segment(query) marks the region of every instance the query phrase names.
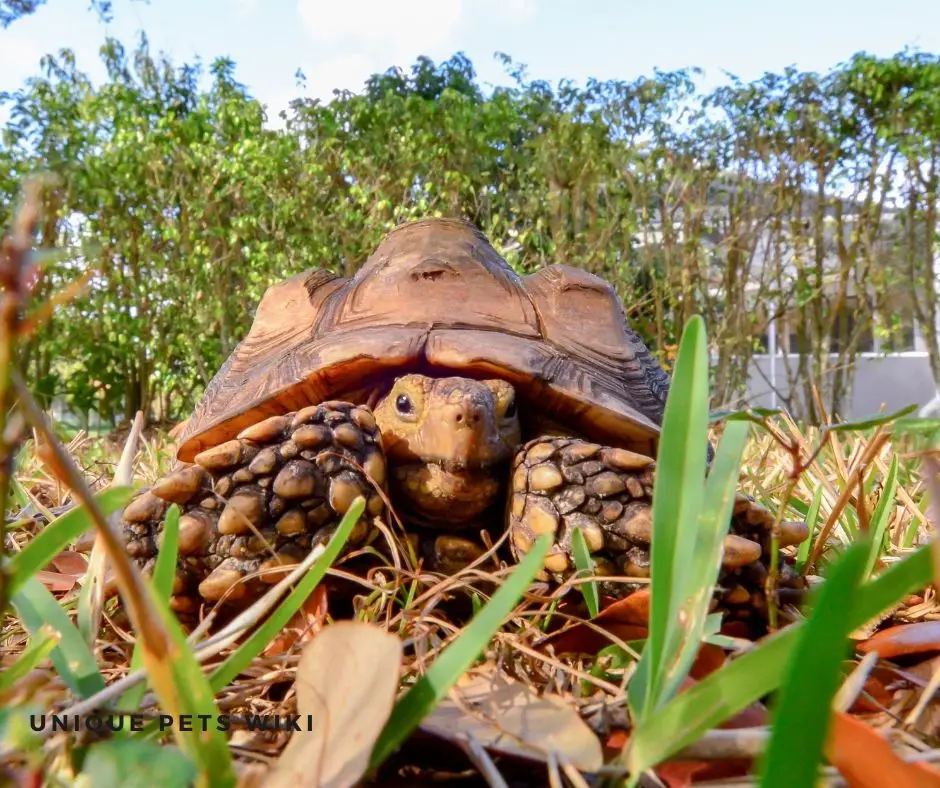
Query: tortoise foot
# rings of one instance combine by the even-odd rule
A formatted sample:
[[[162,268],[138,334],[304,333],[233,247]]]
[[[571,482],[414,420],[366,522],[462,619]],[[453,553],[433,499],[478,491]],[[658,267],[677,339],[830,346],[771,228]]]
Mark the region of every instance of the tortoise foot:
[[[614,576],[643,581],[650,576],[650,544],[652,536],[652,504],[656,462],[651,457],[578,439],[543,437],[525,443],[514,458],[507,516],[513,554],[518,561],[541,534],[551,534],[555,541],[539,579],[562,582],[574,572],[573,533],[580,530],[593,559],[595,576],[602,578],[603,591],[617,597],[636,588],[636,584],[613,580]],[[766,616],[765,584],[769,562],[770,534],[773,518],[769,511],[744,496],[738,496],[729,533],[725,539],[716,604],[737,619]],[[783,603],[801,587],[801,578],[782,559],[779,586],[789,592],[780,596]],[[780,547],[796,545],[807,537],[805,524],[783,523]]]
[[[370,523],[384,508],[376,487],[385,487],[386,465],[374,419],[367,408],[340,402],[329,402],[285,415],[272,417],[247,428],[236,438],[197,455],[194,464],[181,464],[146,492],[133,500],[123,514],[123,529],[128,551],[145,573],[151,573],[160,547],[167,510],[172,502],[180,506],[178,563],[170,606],[181,616],[193,615],[204,602],[241,606],[249,603],[284,576],[283,566],[301,561],[315,545],[328,542],[346,511],[358,496],[367,498],[366,513],[353,529],[347,545],[360,545],[371,533]]]
[[[485,544],[479,533],[469,530],[464,530],[459,533],[442,533],[435,529],[426,529],[414,528],[408,535],[418,557],[428,571],[443,575],[455,575],[483,557],[487,551]],[[478,565],[481,570],[486,571],[494,569],[497,563],[496,556],[491,556],[488,560],[482,561]]]

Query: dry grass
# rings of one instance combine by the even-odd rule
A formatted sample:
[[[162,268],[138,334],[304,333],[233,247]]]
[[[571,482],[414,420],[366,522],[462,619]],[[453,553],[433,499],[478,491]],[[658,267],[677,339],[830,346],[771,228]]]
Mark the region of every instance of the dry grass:
[[[454,603],[470,587],[485,603],[485,589],[503,581],[504,572],[493,575],[472,567],[448,579],[418,570],[395,528],[383,528],[383,542],[393,560],[363,576],[348,572],[341,561],[328,574],[356,585],[354,615],[397,634],[404,643],[407,657],[402,686],[412,683],[465,624],[466,607]],[[598,670],[602,660],[556,656],[539,648],[549,616],[555,625],[587,618],[577,593],[558,604],[565,590],[544,590],[544,595],[530,594],[491,642],[484,666],[534,688],[566,698],[599,735],[613,745],[625,722],[629,669]],[[796,508],[808,509],[818,488],[823,488],[818,523],[835,522],[824,558],[855,537],[876,506],[880,487],[898,447],[887,441],[880,446],[858,487],[859,461],[875,438],[873,429],[866,434],[832,434],[793,486],[791,500]],[[897,751],[907,756],[933,759],[940,729],[940,704],[921,702],[937,663],[929,652],[914,664],[864,664],[866,679],[854,691],[854,709],[866,711],[869,724],[888,733]],[[322,598],[311,602],[274,644],[216,698],[221,712],[237,715],[293,713],[296,707],[294,677],[303,644],[328,622]],[[820,446],[820,431],[781,421],[777,437],[756,428],[745,453],[740,488],[775,510],[790,484],[793,453],[782,446],[782,437],[795,440],[806,458]],[[28,440],[19,455],[15,477],[26,500],[8,541],[11,551],[20,551],[43,526],[43,513],[58,514],[73,505],[73,498]],[[900,454],[899,483],[888,526],[890,546],[880,555],[883,566],[895,561],[927,535],[923,486],[916,456]],[[93,651],[108,684],[128,674],[133,636],[126,617],[114,599],[106,607]],[[438,746],[421,750],[421,735],[400,753],[395,764],[411,776],[402,784],[420,784],[424,771],[438,779],[448,772],[454,780],[478,761]],[[66,446],[94,490],[104,489],[111,480],[123,447],[116,440],[93,439],[79,433]],[[63,681],[47,665],[34,672],[3,699],[8,705],[30,702],[46,709],[68,707],[73,700]],[[240,767],[272,763],[289,738],[289,732],[253,732],[235,730],[229,743]],[[175,447],[165,433],[154,431],[143,437],[132,468],[138,485],[147,487],[170,468]],[[898,606],[881,625],[932,620],[940,617],[935,593],[930,589]],[[3,666],[12,665],[30,640],[18,619],[8,614],[2,625]],[[74,611],[82,580],[81,563],[73,554],[62,574],[76,583],[71,591],[56,591],[63,606]],[[47,741],[47,755],[64,752],[69,737],[59,734]],[[519,767],[512,759],[499,763],[505,777]],[[630,649],[616,634],[607,633],[611,642]],[[695,751],[700,755],[714,745],[706,742]],[[208,664],[219,664],[231,648]],[[735,746],[746,748],[754,744],[743,740]]]

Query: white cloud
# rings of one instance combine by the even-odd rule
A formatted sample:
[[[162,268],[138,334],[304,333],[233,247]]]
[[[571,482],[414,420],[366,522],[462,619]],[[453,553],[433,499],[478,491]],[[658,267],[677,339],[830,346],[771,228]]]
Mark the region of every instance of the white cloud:
[[[377,70],[386,67],[374,58],[362,53],[355,53],[339,56],[317,63],[308,70],[304,70],[309,95],[327,100],[331,99],[333,90],[350,90],[355,92],[361,90],[365,81]]]
[[[371,42],[395,49],[402,48],[411,49],[413,45],[426,46],[451,37],[458,28],[462,13],[462,0],[399,0],[395,3],[384,0],[361,0],[356,3],[325,0],[298,0],[298,10],[306,29],[315,40],[323,42]]]
[[[301,67],[307,77],[307,94],[326,100],[330,100],[334,89],[359,91],[369,76],[395,66],[407,69],[423,54],[439,62],[466,48],[467,35],[472,27],[516,27],[529,21],[537,12],[538,0],[399,0],[391,3],[386,0],[361,0],[355,3],[324,0],[298,0],[298,12],[305,31],[317,44],[317,59],[308,59]]]
[[[38,74],[40,60],[45,53],[44,49],[30,39],[23,37],[15,37],[6,31],[0,39],[0,71],[3,75],[3,87],[7,89],[16,87],[28,77]]]
[[[255,13],[259,7],[259,0],[235,0],[234,4],[237,18],[245,18]]]
[[[537,0],[503,0],[500,4],[502,13],[509,24],[520,24],[529,21],[535,16],[537,8]]]

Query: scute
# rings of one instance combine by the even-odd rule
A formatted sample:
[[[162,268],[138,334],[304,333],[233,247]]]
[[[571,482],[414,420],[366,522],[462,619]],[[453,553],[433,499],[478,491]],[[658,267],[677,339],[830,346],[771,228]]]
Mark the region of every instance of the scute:
[[[336,310],[324,320],[323,331],[342,332],[377,326],[400,325],[429,329],[440,326],[487,329],[533,338],[539,338],[539,329],[535,311],[523,287],[521,278],[508,266],[479,232],[464,223],[450,220],[428,220],[400,227],[389,235],[362,267],[348,286],[343,300],[335,302]]]
[[[601,279],[575,268],[555,264],[523,278],[516,274],[479,231],[465,222],[449,219],[429,219],[401,226],[390,232],[352,279],[345,279],[323,270],[307,271],[269,289],[259,305],[251,330],[216,375],[180,438],[178,458],[189,463],[197,453],[232,438],[252,423],[329,399],[339,399],[378,381],[421,368],[476,377],[497,376],[513,382],[527,407],[537,409],[595,439],[649,453],[658,435],[669,379],[629,327],[613,288]]]

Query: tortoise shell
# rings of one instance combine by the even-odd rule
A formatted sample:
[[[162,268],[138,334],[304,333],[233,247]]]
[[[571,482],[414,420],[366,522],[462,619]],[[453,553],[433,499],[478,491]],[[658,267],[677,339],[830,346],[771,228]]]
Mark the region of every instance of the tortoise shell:
[[[595,440],[654,455],[670,379],[629,326],[621,303],[609,282],[577,268],[555,263],[523,277],[517,274],[474,226],[454,219],[425,219],[394,228],[353,277],[347,279],[320,268],[303,272],[269,288],[261,299],[250,331],[214,377],[179,440],[178,459],[190,463],[198,452],[235,437],[241,430],[257,421],[327,400],[366,401],[367,392],[409,372],[503,378],[516,386],[520,413],[538,416]]]

